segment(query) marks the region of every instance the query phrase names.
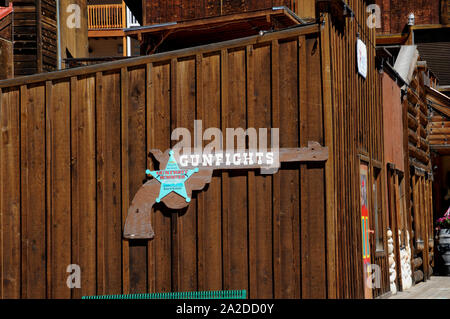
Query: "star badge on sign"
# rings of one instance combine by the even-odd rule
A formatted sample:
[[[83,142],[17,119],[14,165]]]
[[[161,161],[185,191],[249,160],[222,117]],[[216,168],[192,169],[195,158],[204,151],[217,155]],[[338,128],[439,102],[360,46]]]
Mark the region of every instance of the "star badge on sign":
[[[147,170],[146,174],[152,176],[161,183],[160,192],[158,197],[156,200],[157,204],[166,196],[172,192],[176,193],[185,198],[186,202],[190,202],[191,198],[187,194],[186,190],[185,183],[193,174],[199,171],[198,167],[193,170],[180,169],[174,157],[174,152],[170,151],[169,156],[170,154],[169,160],[164,170],[157,171],[153,171]]]

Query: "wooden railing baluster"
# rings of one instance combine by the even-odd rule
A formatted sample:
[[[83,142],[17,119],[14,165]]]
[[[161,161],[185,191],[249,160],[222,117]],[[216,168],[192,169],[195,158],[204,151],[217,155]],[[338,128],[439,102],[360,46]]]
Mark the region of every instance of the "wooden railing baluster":
[[[106,5],[88,5],[88,29],[115,29],[122,28],[123,21],[122,20],[122,4],[110,4]]]

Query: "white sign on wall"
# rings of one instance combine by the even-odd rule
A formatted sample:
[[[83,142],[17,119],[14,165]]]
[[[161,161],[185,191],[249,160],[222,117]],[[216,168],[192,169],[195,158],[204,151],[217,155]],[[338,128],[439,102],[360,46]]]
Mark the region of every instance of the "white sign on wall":
[[[357,63],[358,73],[363,77],[366,79],[367,75],[367,48],[364,42],[359,39],[357,41]]]

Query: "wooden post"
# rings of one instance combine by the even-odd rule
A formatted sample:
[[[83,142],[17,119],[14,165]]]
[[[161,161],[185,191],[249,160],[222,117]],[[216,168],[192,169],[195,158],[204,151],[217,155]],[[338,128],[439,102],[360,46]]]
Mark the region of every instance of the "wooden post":
[[[336,224],[337,220],[336,197],[336,192],[334,186],[334,164],[333,157],[334,153],[333,120],[333,109],[331,81],[330,26],[328,12],[324,16],[325,25],[321,29],[321,37],[322,71],[323,104],[324,112],[325,145],[329,148],[328,160],[325,165],[326,185],[326,203],[327,255],[328,298],[337,298],[336,248],[337,242],[337,235]]]

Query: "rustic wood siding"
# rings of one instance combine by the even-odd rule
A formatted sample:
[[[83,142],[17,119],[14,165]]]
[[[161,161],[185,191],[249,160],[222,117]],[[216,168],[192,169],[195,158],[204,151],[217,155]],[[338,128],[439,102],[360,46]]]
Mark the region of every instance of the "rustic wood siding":
[[[34,1],[20,0],[13,3],[14,11],[13,27],[14,49],[14,68],[15,76],[26,75],[55,70],[57,62],[56,57],[57,46],[56,13],[56,6],[55,1],[49,0],[42,0]]]
[[[381,75],[382,82],[383,106],[384,141],[385,161],[387,166],[389,164],[394,164],[396,169],[402,172],[405,170],[404,163],[404,159],[405,155],[401,146],[403,143],[403,136],[404,132],[403,125],[403,111],[401,97],[401,89],[395,80],[390,77],[387,73]]]
[[[315,18],[315,0],[236,0],[171,0],[149,1],[143,0],[143,11],[145,16],[144,23],[146,25],[169,22],[204,18],[223,15],[239,13],[281,6],[285,6],[296,12],[301,17],[306,17]]]
[[[12,41],[12,19],[13,15],[14,14],[10,13],[9,14],[1,19],[0,20],[0,38],[2,38],[7,40]]]
[[[0,38],[0,62],[2,66],[0,70],[0,79],[5,79],[12,78],[14,73],[13,72],[13,43],[10,41]]]
[[[153,166],[146,155],[153,148],[164,150],[171,146],[170,133],[176,127],[192,128],[194,119],[202,119],[204,127],[280,127],[281,147],[301,147],[311,140],[324,144],[324,115],[321,84],[321,54],[317,24],[269,35],[182,51],[0,82],[0,197],[0,273],[0,296],[4,298],[78,298],[84,295],[230,289],[248,289],[250,298],[324,298],[328,296],[327,279],[327,227],[325,193],[325,164],[285,164],[276,176],[261,176],[258,171],[216,172],[207,190],[194,195],[189,208],[177,212],[158,205],[151,217],[156,237],[149,241],[122,240],[122,229],[130,202],[145,177],[145,169]],[[81,265],[81,289],[69,290],[66,285],[68,264]]]
[[[324,33],[329,35],[331,80],[332,120],[328,125],[333,128],[333,161],[335,206],[331,208],[336,219],[336,270],[336,294],[338,298],[364,298],[362,246],[360,187],[359,165],[361,161],[367,162],[369,169],[369,185],[373,185],[374,169],[381,169],[382,186],[378,194],[382,199],[383,229],[386,229],[385,177],[383,137],[381,78],[375,66],[375,29],[371,29],[364,23],[369,15],[366,11],[366,1],[355,0],[347,2],[359,23],[349,19],[339,19],[342,11],[334,11],[332,4],[328,7],[329,13],[325,17],[326,21]],[[381,289],[374,289],[374,297],[389,291],[387,249],[387,241],[384,230],[384,252],[375,254],[375,242],[372,235],[370,242],[372,262],[381,267],[382,272]],[[356,63],[356,50],[357,32],[367,47],[368,73],[366,80],[358,74]],[[368,193],[369,207],[370,228],[374,229],[373,195]],[[322,36],[323,46],[328,42],[327,37]]]
[[[406,96],[403,102],[403,109],[405,128],[405,141],[406,167],[410,168],[410,173],[408,173],[410,187],[407,192],[409,205],[409,226],[411,237],[411,247],[414,247],[412,258],[417,258],[422,261],[420,265],[416,266],[413,263],[413,278],[416,283],[429,279],[433,270],[433,225],[431,181],[432,167],[430,149],[430,141],[434,140],[434,134],[430,134],[432,126],[426,95],[425,84],[430,79],[427,79],[427,70],[423,67],[416,67],[413,74]]]

